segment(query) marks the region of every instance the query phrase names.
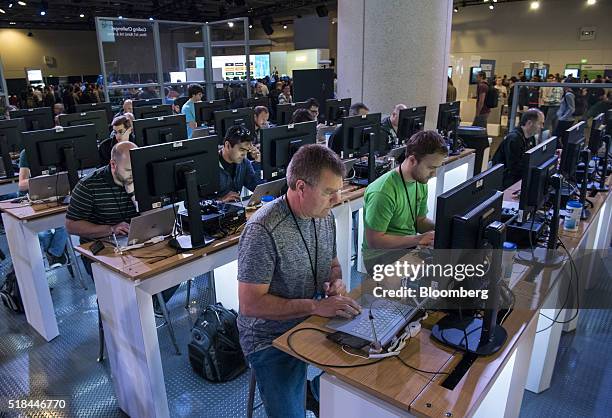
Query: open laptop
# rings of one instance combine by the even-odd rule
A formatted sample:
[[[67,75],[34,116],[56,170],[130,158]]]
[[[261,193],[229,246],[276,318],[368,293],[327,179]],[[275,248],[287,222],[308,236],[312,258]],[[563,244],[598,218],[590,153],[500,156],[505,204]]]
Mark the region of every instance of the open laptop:
[[[202,138],[211,135],[210,133],[210,129],[207,127],[198,127],[200,128],[193,129],[191,139],[200,138]]]
[[[267,195],[271,195],[277,197],[281,195],[283,191],[286,187],[286,178],[275,180],[257,185],[256,188],[250,196],[248,202],[245,206],[250,207],[258,205],[261,201],[261,197]]]
[[[129,233],[127,236],[116,236],[117,243],[120,248],[142,244],[155,237],[163,236],[167,236],[171,234],[174,226],[175,218],[175,213],[179,210],[171,205],[166,207],[152,210],[131,219]]]
[[[388,159],[392,159],[397,162],[400,157],[404,157],[406,152],[406,145],[391,149],[387,154]]]
[[[70,194],[70,187],[67,172],[62,172],[51,175],[43,175],[35,177],[29,179],[28,192],[30,201],[50,200],[53,198],[66,196]]]
[[[361,313],[352,319],[348,319],[334,318],[329,321],[326,326],[332,329],[372,342],[376,342],[380,343],[382,347],[386,347],[401,330],[408,325],[417,314],[419,308],[422,304],[412,300],[401,303],[399,301],[377,298],[372,295],[363,295],[357,302],[361,305],[362,309]],[[372,312],[373,320],[369,319],[370,309]],[[374,327],[376,338],[373,333],[372,324]]]
[[[355,158],[353,159],[349,159],[343,160],[343,161],[345,168],[345,178],[352,178],[354,177],[354,173],[351,174],[351,173],[356,162],[359,161],[359,158]]]

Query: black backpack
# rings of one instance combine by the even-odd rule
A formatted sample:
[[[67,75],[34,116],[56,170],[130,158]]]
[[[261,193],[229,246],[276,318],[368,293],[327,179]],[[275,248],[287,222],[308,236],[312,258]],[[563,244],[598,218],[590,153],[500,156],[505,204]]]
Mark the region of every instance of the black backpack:
[[[0,286],[0,297],[4,305],[13,311],[17,313],[24,313],[24,309],[15,273],[12,271],[7,274],[7,276],[1,288]]]
[[[192,339],[188,346],[189,358],[192,369],[206,380],[216,383],[229,381],[237,377],[245,371],[247,367],[246,361],[240,346],[238,330],[236,321],[237,313],[233,310],[227,309],[220,303],[206,307],[201,313],[192,329]]]
[[[485,98],[485,106],[490,109],[498,107],[499,93],[499,92],[494,86],[490,85],[488,85],[487,92]]]

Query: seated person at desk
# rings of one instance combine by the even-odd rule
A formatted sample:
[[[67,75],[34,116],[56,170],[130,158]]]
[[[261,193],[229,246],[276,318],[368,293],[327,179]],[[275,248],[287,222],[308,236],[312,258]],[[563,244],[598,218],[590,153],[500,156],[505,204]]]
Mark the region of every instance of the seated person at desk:
[[[525,169],[524,153],[535,145],[535,135],[542,131],[545,119],[543,112],[535,108],[531,108],[523,113],[521,117],[519,126],[514,128],[504,139],[496,151],[492,159],[492,165],[501,163],[505,165],[503,176],[503,189],[507,188],[521,179]]]
[[[126,113],[134,114],[133,113],[133,104],[131,99],[125,99],[122,105],[122,109],[115,115],[114,116],[113,120],[117,118],[118,117],[122,116]]]
[[[312,116],[312,120],[317,120],[315,121],[320,122],[319,119],[319,111],[320,105],[316,98],[311,98],[307,100],[306,104],[306,108]]]
[[[268,122],[269,118],[269,113],[268,109],[264,106],[256,106],[254,109],[254,123],[255,129],[253,137],[253,144],[258,146],[261,142],[261,131],[270,127]]]
[[[133,138],[132,131],[133,133],[132,120],[127,116],[128,114],[123,115],[114,118],[111,124],[112,127],[111,136],[100,143],[98,150],[99,150],[100,166],[104,166],[108,165],[111,159],[111,149],[117,144],[121,142],[129,141]]]
[[[219,192],[220,200],[226,202],[236,201],[240,199],[240,193],[244,186],[251,191],[254,191],[257,185],[263,182],[261,179],[260,169],[261,156],[258,149],[253,146],[251,134],[249,130],[241,126],[233,126],[228,129],[224,139],[223,147],[219,154],[220,175]],[[254,157],[252,162],[246,157],[249,152]]]
[[[192,138],[193,129],[196,129],[198,126],[196,121],[195,108],[194,103],[201,101],[204,94],[202,87],[198,84],[192,84],[188,86],[188,95],[189,99],[186,101],[180,112],[186,116],[187,130],[188,139]]]
[[[342,125],[337,125],[335,129],[331,135],[328,142],[328,147],[335,151],[338,155],[342,148],[342,144],[340,142],[340,136]],[[369,114],[369,109],[363,102],[357,102],[352,104],[349,110],[349,116],[358,116],[365,115]]]
[[[296,109],[292,115],[290,122],[290,124],[306,122],[314,121],[315,120],[312,115],[310,111],[307,109],[303,108],[301,109]]]
[[[404,104],[397,104],[390,115],[381,121],[381,130],[386,133],[387,137],[388,147],[393,148],[402,145],[397,135],[399,121],[399,117],[400,111],[408,107]]]
[[[68,236],[65,228],[62,227],[53,229],[53,232],[47,231],[39,233],[39,239],[41,244],[41,248],[46,254],[49,266],[49,268],[56,268],[66,264],[67,261],[65,253]],[[20,195],[25,195],[29,189],[29,180],[31,176],[28,159],[24,150],[21,150],[19,158],[19,180],[18,187]]]
[[[364,197],[364,212],[365,238],[363,242],[363,250],[405,249],[418,246],[428,246],[433,244],[434,236],[434,222],[426,217],[427,213],[428,181],[435,176],[437,170],[443,163],[448,154],[448,149],[443,138],[436,131],[421,131],[414,134],[406,143],[406,155],[404,161],[395,169],[384,174],[367,187]]]
[[[250,218],[240,239],[238,250],[239,308],[238,326],[242,348],[254,372],[266,412],[271,417],[304,417],[305,391],[307,364],[271,346],[272,341],[312,314],[327,317],[341,316],[349,318],[359,313],[360,307],[354,300],[344,295],[346,291],[342,278],[341,267],[336,255],[335,223],[331,208],[340,201],[340,191],[343,185],[344,164],[332,151],[322,145],[305,145],[300,148],[292,158],[287,170],[288,193],[260,209]],[[318,378],[308,383],[307,409],[317,412]]]

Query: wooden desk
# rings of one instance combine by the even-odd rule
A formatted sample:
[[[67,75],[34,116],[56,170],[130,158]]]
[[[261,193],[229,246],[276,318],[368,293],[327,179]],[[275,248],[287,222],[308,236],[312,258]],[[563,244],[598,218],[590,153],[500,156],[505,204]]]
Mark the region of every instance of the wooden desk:
[[[226,297],[237,300],[237,285],[236,274],[226,266],[236,264],[239,234],[235,234],[201,249],[178,254],[164,242],[145,248],[116,255],[112,248],[106,248],[95,257],[89,250],[91,243],[77,248],[78,252],[93,261],[92,268],[101,316],[105,331],[104,336],[113,377],[112,381],[120,409],[132,417],[169,417],[169,412],[151,296],[191,278],[216,269],[214,278],[217,296],[226,306],[232,306],[233,301],[227,302]],[[333,209],[336,219],[338,256],[343,264],[350,262],[350,251],[352,243],[351,203],[362,198],[364,190],[347,184],[343,190],[343,201]],[[216,274],[222,270],[225,274]]]
[[[10,203],[10,201],[0,202],[0,207],[9,248],[21,294],[28,323],[48,342],[59,334],[56,318],[45,271],[43,256],[37,233],[64,226],[67,206],[52,204],[31,206],[25,203]]]
[[[540,311],[553,318],[559,309],[542,309],[545,304],[551,304],[560,298],[560,273],[570,265],[568,261],[563,266],[542,269],[535,278],[524,280],[528,272],[516,268],[510,283],[517,283],[513,289],[516,299],[516,306],[503,325],[508,332],[508,340],[496,355],[477,358],[453,391],[441,386],[444,375],[432,376],[409,369],[393,358],[365,367],[347,368],[321,367],[326,372],[321,378],[321,417],[355,416],[398,417],[414,416],[453,417],[474,416],[481,417],[502,416],[507,417],[518,416],[524,389],[537,380],[541,388],[550,383],[562,325],[558,324],[536,335],[536,329],[543,329],[550,325],[550,321],[539,315]],[[289,348],[288,337],[294,330],[309,327],[325,330],[326,318],[312,317],[274,341],[274,346],[298,358],[302,355],[313,361],[326,364],[349,365],[367,361],[353,358],[343,353],[338,346],[326,340],[322,333],[307,330],[292,335],[292,345],[299,354]],[[426,328],[404,348],[401,356],[408,364],[423,370],[449,372],[460,362],[462,356],[430,339],[430,331]],[[571,254],[575,255],[599,226],[597,242],[609,245],[612,194],[603,194],[595,202],[591,221],[581,229],[582,235],[561,238]]]

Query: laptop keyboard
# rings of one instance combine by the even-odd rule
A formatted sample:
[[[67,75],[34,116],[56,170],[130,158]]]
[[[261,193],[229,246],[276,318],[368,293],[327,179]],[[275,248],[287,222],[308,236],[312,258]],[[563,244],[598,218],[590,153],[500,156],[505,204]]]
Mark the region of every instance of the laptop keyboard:
[[[400,322],[406,322],[414,311],[414,307],[383,299],[379,299],[374,304],[372,311],[374,327],[376,332],[376,337],[379,339],[393,328]],[[366,313],[352,323],[349,332],[365,339],[373,341],[375,336],[372,333],[372,326],[368,314]]]

